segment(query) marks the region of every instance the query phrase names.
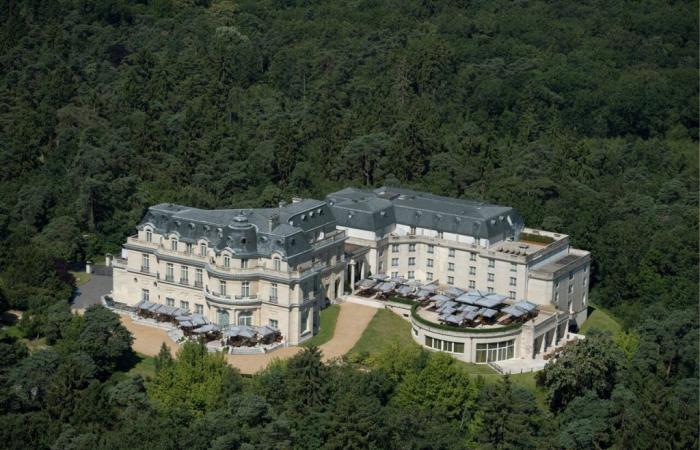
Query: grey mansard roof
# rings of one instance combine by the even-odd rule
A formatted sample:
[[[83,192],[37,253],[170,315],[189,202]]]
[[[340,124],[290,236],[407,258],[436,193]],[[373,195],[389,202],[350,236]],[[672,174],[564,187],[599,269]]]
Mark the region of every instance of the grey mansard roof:
[[[352,188],[347,188],[326,196],[339,226],[374,231],[381,231],[394,224],[399,224],[465,235],[497,241],[510,237],[516,238],[524,226],[522,218],[513,208],[460,199],[451,198],[407,189],[391,187],[381,187],[371,191]]]
[[[336,221],[326,202],[312,199],[306,199],[278,208],[204,210],[173,204],[161,204],[150,207],[137,227],[141,229],[150,224],[157,232],[165,235],[176,234],[182,242],[194,243],[204,238],[217,252],[227,248],[237,255],[246,256],[269,256],[276,251],[284,258],[289,259],[307,252],[311,249],[310,241],[321,232],[325,234],[335,231]]]

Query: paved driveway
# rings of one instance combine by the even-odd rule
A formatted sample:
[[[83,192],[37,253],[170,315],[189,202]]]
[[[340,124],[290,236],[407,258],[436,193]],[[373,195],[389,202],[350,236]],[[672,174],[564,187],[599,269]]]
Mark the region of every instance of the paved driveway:
[[[333,337],[326,343],[320,346],[325,361],[344,355],[354,346],[375,314],[377,310],[371,307],[349,303],[342,303]],[[175,351],[177,347],[162,329],[134,323],[128,316],[122,315],[122,324],[131,331],[135,338],[133,346],[134,350],[145,355],[155,356],[164,342],[171,350]],[[301,347],[285,347],[266,354],[248,355],[226,355],[228,362],[245,374],[253,374],[263,369],[273,360],[290,358],[300,351]]]
[[[77,293],[71,306],[72,310],[83,310],[89,306],[95,304],[100,304],[100,298],[101,296],[109,293],[112,289],[112,277],[108,276],[92,274],[89,281],[77,289]]]

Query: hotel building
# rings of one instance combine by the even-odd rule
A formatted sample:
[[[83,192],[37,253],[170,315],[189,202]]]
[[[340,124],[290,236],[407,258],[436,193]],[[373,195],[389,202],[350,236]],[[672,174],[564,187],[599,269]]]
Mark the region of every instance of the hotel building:
[[[268,325],[281,331],[288,344],[297,344],[311,337],[318,327],[319,306],[325,301],[334,300],[343,287],[345,232],[336,228],[334,217],[325,201],[305,199],[278,208],[252,209],[205,210],[170,204],[160,204],[150,208],[137,227],[137,234],[129,237],[123,247],[122,257],[114,259],[113,296],[115,301],[132,306],[143,300],[174,306],[200,314],[217,325]]]

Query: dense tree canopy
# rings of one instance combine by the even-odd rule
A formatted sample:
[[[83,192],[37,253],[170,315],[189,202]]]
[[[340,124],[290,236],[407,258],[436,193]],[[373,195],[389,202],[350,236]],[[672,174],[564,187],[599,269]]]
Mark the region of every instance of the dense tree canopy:
[[[6,448],[103,449],[349,448],[698,448],[698,18],[695,3],[654,0],[554,2],[375,0],[328,2],[309,0],[48,0],[0,1],[0,311],[22,309],[17,338],[0,330],[0,440]],[[591,301],[610,310],[623,321],[624,333],[614,337],[594,336],[566,350],[541,376],[538,396],[506,379],[496,382],[466,376],[460,365],[443,356],[395,346],[358,371],[351,363],[325,364],[313,348],[245,380],[199,346],[185,346],[176,360],[162,353],[152,380],[122,372],[134,361],[130,335],[114,315],[100,306],[76,317],[67,308],[75,283],[68,271],[71,264],[116,251],[150,204],[177,202],[199,207],[268,206],[294,195],[320,197],[344,186],[373,187],[383,184],[398,185],[514,206],[530,225],[569,234],[573,244],[593,252]],[[42,347],[29,349],[22,338],[42,338]]]

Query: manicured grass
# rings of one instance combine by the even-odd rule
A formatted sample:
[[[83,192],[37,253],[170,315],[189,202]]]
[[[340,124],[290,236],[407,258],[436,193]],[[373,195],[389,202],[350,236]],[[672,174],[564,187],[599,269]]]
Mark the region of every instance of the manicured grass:
[[[412,339],[410,335],[411,327],[410,323],[391,311],[379,309],[354,347],[350,350],[349,354],[360,354],[373,355],[381,353],[390,343],[398,342],[402,346],[413,346],[417,345]]]
[[[70,273],[72,274],[76,281],[76,286],[79,287],[83,285],[89,281],[90,279],[90,274],[87,273],[83,271],[84,272],[77,272],[71,271]]]
[[[585,335],[593,328],[603,331],[608,331],[614,337],[622,331],[622,328],[619,322],[610,314],[606,311],[596,306],[589,306],[589,316],[582,326],[580,332]]]
[[[314,346],[319,346],[329,341],[333,336],[335,329],[337,320],[340,310],[340,306],[336,304],[337,305],[331,305],[320,312],[320,325],[318,333],[310,339],[301,345],[307,347]]]
[[[140,359],[128,372],[128,374],[133,375],[140,375],[144,378],[155,377],[155,357],[148,356],[141,354],[137,353],[138,358]]]

